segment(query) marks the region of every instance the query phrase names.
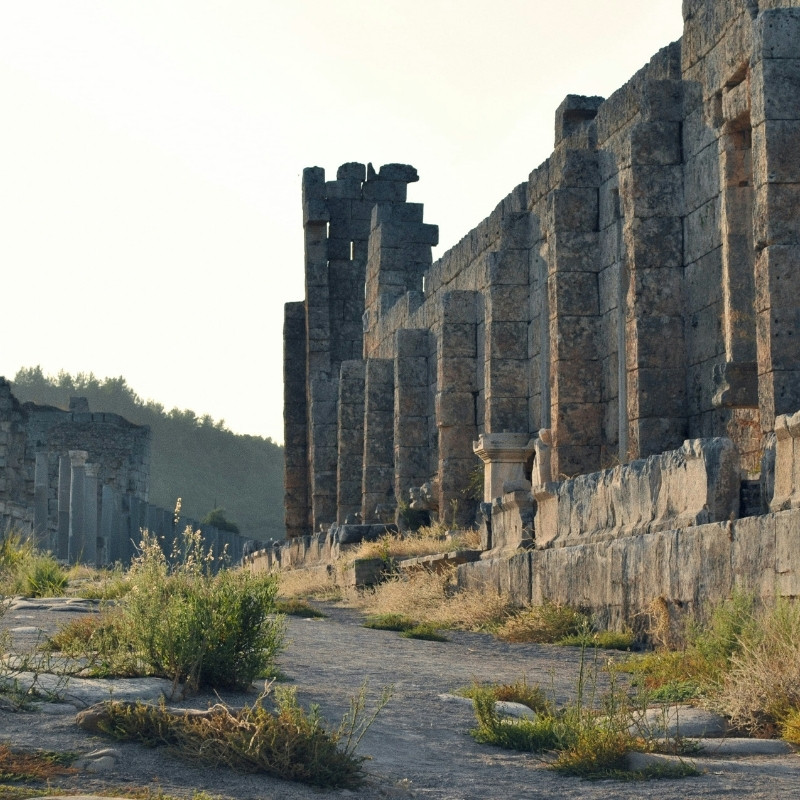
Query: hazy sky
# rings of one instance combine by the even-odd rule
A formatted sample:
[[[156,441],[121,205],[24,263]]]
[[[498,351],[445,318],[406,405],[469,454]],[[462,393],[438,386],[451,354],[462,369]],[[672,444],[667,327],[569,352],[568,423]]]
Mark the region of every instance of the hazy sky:
[[[440,225],[440,254],[488,214],[552,150],[554,110],[567,93],[608,96],[658,49],[681,36],[681,0],[215,0],[0,0],[0,260],[2,264],[0,374],[12,379],[19,367],[41,364],[46,373],[91,371],[100,377],[123,375],[141,396],[222,419],[236,432],[266,435],[282,442],[282,304],[303,298],[300,180],[304,166],[323,166],[331,179],[344,161],[411,163],[421,176],[409,189],[409,200],[425,203],[425,221]]]

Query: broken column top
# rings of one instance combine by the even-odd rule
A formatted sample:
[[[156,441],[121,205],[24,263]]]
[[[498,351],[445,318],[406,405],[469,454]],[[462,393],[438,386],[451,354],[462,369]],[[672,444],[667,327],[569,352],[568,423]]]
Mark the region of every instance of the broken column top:
[[[565,138],[585,124],[595,118],[600,106],[606,99],[600,96],[587,96],[568,94],[555,112],[555,147]]]

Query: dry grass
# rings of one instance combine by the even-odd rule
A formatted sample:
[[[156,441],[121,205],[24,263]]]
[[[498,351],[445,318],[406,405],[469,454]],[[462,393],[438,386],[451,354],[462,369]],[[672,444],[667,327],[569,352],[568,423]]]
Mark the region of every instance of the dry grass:
[[[5,745],[0,745],[0,780],[18,782],[33,782],[48,781],[54,777],[74,774],[78,771],[68,765],[75,757],[70,754],[59,754],[40,751],[34,752],[21,752],[13,750]]]
[[[478,630],[497,623],[508,616],[511,606],[509,598],[493,589],[486,587],[479,589],[457,590],[453,581],[454,573],[450,571],[441,574],[427,571],[418,571],[405,576],[399,576],[360,593],[352,598],[352,604],[372,615],[397,614],[409,617],[418,623],[429,623],[439,627]]]
[[[312,598],[328,601],[339,601],[342,596],[341,590],[336,584],[334,572],[323,567],[314,569],[285,569],[277,572],[279,579],[278,596],[285,599],[306,598]]]
[[[398,534],[387,534],[374,542],[363,542],[347,554],[348,560],[367,558],[402,558],[447,553],[465,549],[476,549],[480,547],[480,535],[478,531],[468,530],[461,531],[449,537],[446,529],[442,524],[421,528],[414,533]]]
[[[589,617],[573,607],[546,601],[544,604],[520,610],[508,619],[495,633],[500,639],[511,642],[556,643],[566,638],[580,633],[589,628]]]

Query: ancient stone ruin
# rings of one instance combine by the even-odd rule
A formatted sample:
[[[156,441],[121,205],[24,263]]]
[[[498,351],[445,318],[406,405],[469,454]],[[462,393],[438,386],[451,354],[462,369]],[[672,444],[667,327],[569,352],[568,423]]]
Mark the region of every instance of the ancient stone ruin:
[[[481,562],[461,567],[461,579],[498,581],[524,601],[545,597],[610,609],[611,617],[630,615],[657,595],[688,605],[746,584],[763,594],[800,594],[800,516],[800,477],[797,412],[800,405],[800,6],[794,0],[683,0],[684,32],[608,98],[568,95],[556,111],[554,152],[439,260],[431,262],[438,229],[423,220],[423,205],[406,202],[407,184],[418,179],[413,166],[344,164],[330,181],[319,166],[303,171],[306,298],[285,308],[286,527],[297,552],[322,554],[353,526],[402,522],[402,509],[426,486],[431,511],[450,524],[483,524],[485,554]],[[485,470],[483,504],[464,492],[477,465]]]
[[[10,528],[32,537],[40,548],[52,551],[60,560],[102,566],[131,560],[144,528],[162,540],[169,555],[174,537],[186,523],[198,527],[196,521],[183,519],[176,522],[173,512],[149,504],[151,430],[134,424],[114,413],[91,413],[85,398],[72,398],[69,410],[18,402],[8,381],[0,376],[0,537]],[[218,553],[226,546],[233,559],[241,558],[244,541],[238,535],[204,526],[204,541]]]

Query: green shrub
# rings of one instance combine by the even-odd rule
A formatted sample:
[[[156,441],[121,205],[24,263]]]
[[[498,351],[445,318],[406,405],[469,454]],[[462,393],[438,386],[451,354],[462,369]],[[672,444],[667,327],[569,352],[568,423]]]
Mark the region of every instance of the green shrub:
[[[312,606],[306,601],[296,598],[290,598],[288,599],[280,599],[276,600],[276,612],[286,615],[299,616],[309,618],[325,618],[326,616],[322,611]]]
[[[150,673],[170,678],[175,684],[184,683],[190,692],[204,686],[245,688],[256,678],[268,673],[283,642],[284,618],[274,615],[277,577],[222,569],[215,575],[209,554],[203,551],[199,532],[186,528],[182,549],[183,559],[169,567],[157,541],[146,534],[130,571],[131,588],[120,606],[119,623],[128,647],[146,666]]]
[[[634,634],[629,631],[618,632],[614,631],[583,631],[577,634],[572,634],[561,639],[556,643],[566,646],[595,647],[619,650],[629,650],[633,647],[635,639]]]
[[[364,627],[372,629],[398,631],[408,631],[415,627],[415,623],[413,619],[401,614],[396,614],[388,613],[390,614],[369,615],[363,624]]]
[[[542,605],[532,607],[519,611],[509,618],[496,632],[497,637],[506,641],[514,642],[557,643],[569,637],[579,635],[590,630],[590,620],[586,614],[570,606],[545,601]]]
[[[411,628],[401,631],[400,635],[406,638],[440,642],[445,642],[449,641],[446,636],[442,635],[434,625],[429,623],[420,623],[412,626]]]
[[[30,597],[50,597],[63,595],[68,582],[66,573],[52,555],[34,552],[22,568],[22,577],[23,593]]]
[[[541,688],[538,684],[527,684],[527,679],[523,678],[511,684],[482,684],[475,682],[470,686],[457,690],[457,694],[473,699],[477,695],[489,690],[496,701],[505,701],[519,703],[525,705],[533,711],[540,714],[553,715],[552,705]]]

